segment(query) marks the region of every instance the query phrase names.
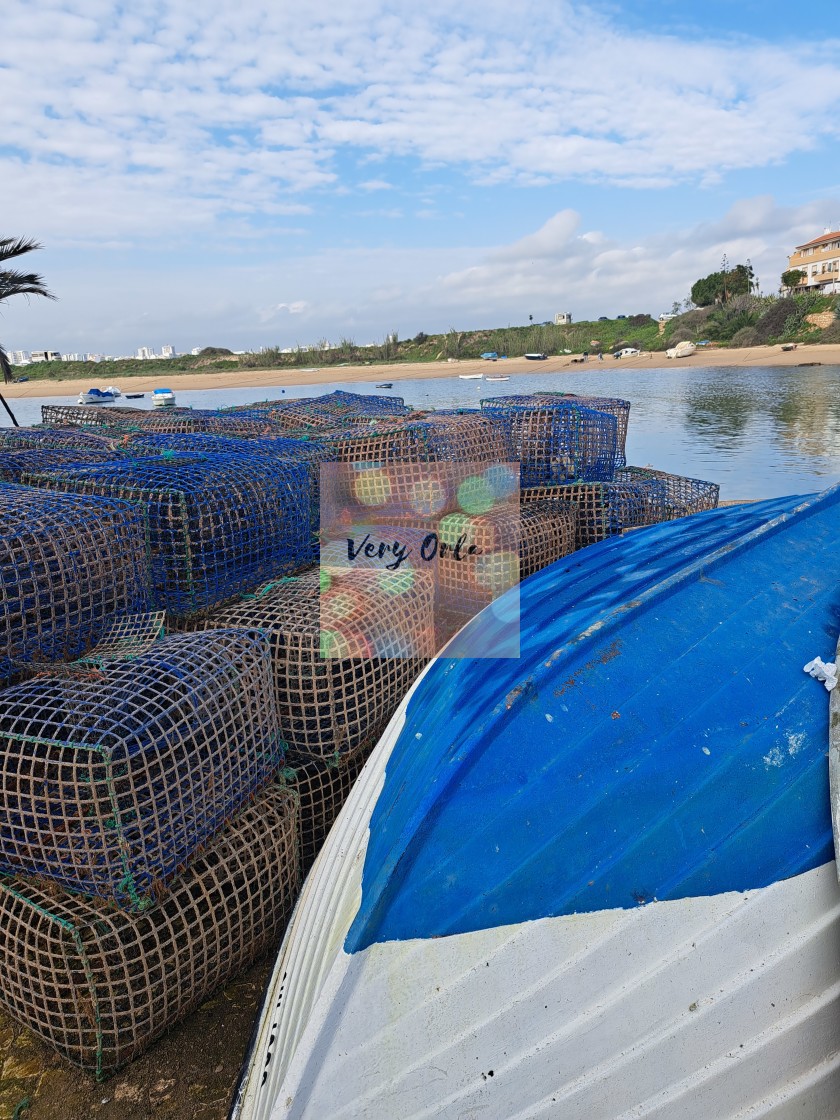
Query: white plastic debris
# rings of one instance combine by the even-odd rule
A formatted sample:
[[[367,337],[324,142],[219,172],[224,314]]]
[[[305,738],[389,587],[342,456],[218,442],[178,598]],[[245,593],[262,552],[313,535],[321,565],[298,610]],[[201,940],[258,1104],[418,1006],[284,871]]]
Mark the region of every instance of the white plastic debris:
[[[832,662],[824,663],[821,658],[817,657],[804,666],[803,670],[814,678],[824,683],[827,690],[832,691],[838,683],[838,672],[836,664]]]

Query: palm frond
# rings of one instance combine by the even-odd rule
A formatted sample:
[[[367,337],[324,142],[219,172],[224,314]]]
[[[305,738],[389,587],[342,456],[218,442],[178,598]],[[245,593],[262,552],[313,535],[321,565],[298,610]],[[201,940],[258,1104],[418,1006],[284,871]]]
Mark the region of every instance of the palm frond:
[[[3,379],[4,383],[9,383],[13,381],[12,367],[8,359],[8,356],[4,347],[0,343],[0,371],[2,371]]]
[[[30,238],[21,238],[10,238],[0,239],[0,262],[11,259],[42,248],[41,244]]]
[[[27,274],[14,270],[0,270],[0,302],[6,301],[10,296],[23,294],[28,295],[36,295],[53,300],[57,298],[46,288],[43,277],[38,274],[31,273]]]

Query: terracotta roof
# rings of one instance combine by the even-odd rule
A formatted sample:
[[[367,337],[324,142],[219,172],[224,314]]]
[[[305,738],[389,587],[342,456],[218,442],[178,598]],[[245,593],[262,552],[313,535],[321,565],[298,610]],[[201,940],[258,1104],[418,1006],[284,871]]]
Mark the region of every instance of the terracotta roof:
[[[840,231],[835,231],[822,235],[801,245],[796,246],[796,249],[799,250],[819,245],[825,242],[840,240]]]

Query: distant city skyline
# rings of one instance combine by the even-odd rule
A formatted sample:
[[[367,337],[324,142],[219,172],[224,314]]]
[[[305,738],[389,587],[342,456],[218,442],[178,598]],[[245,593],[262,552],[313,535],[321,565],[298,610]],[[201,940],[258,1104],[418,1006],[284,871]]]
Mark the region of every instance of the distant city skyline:
[[[6,111],[0,157],[4,236],[32,235],[46,246],[26,263],[42,274],[60,302],[16,301],[3,309],[0,336],[11,350],[50,345],[63,352],[133,353],[147,338],[166,338],[183,354],[199,339],[236,350],[351,338],[358,342],[425,333],[546,321],[562,308],[577,320],[643,312],[656,316],[687,296],[692,283],[728,260],[753,264],[764,292],[776,291],[792,247],[840,225],[840,50],[834,5],[816,0],[798,21],[778,2],[678,4],[669,0],[530,0],[516,8],[497,0],[419,6],[396,0],[339,8],[320,0],[301,8],[259,0],[208,0],[198,8],[184,0],[139,0],[128,9],[80,0],[5,0],[0,55],[0,89]]]

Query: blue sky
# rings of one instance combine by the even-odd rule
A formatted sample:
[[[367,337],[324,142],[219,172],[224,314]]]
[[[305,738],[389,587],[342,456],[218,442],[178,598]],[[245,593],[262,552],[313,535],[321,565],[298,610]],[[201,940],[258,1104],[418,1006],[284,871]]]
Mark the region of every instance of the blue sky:
[[[386,335],[519,323],[569,310],[576,318],[666,310],[726,254],[731,262],[751,259],[765,291],[775,291],[792,245],[840,224],[840,43],[835,7],[818,0],[799,13],[787,3],[557,2],[359,0],[347,10],[321,0],[302,6],[283,0],[132,0],[4,0],[0,44],[0,207],[5,235],[34,235],[46,248],[30,259],[60,298],[58,303],[14,301],[0,311],[0,336],[9,348],[126,353],[141,345],[287,346],[346,336],[365,343]]]

